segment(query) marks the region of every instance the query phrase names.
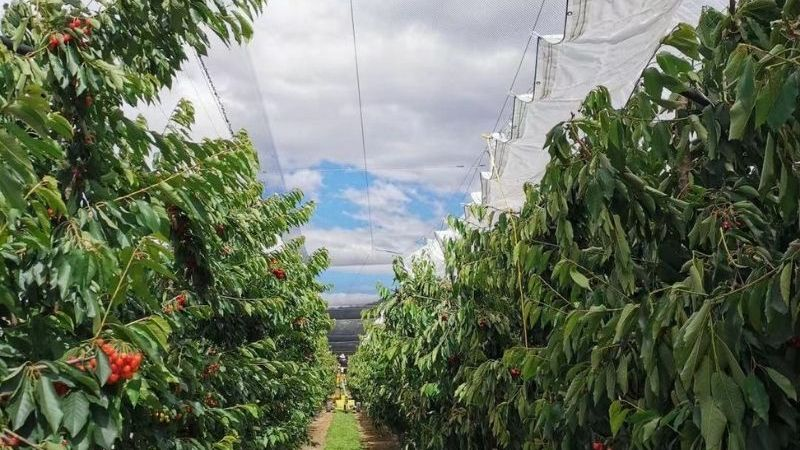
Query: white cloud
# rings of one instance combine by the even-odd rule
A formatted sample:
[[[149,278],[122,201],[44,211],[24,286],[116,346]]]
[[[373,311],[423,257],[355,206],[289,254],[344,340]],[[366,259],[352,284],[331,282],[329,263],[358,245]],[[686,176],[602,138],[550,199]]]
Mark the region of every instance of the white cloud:
[[[319,171],[307,169],[300,169],[291,172],[285,175],[285,184],[288,189],[298,189],[302,190],[306,197],[313,200],[318,200],[320,191],[323,186],[323,177],[321,172]]]
[[[312,226],[304,228],[309,249],[328,247],[334,266],[344,271],[388,271],[395,252],[406,254],[416,248],[417,241],[438,227],[445,210],[442,202],[419,193],[415,185],[442,195],[477,189],[477,177],[468,177],[471,186],[462,186],[470,166],[485,147],[480,134],[491,130],[543,0],[384,0],[355,2],[368,164],[373,180],[371,194],[374,250],[367,226],[351,228]],[[271,2],[264,15],[255,21],[255,39],[247,49],[214,47],[206,61],[235,128],[247,127],[258,149],[264,174],[276,175],[283,166],[287,185],[301,188],[312,199],[325,189],[323,178],[316,168],[324,161],[349,167],[363,167],[363,159],[348,2],[291,1]],[[563,24],[564,0],[548,0],[536,30],[547,35]],[[365,190],[347,189],[338,195],[356,207],[347,213],[363,222],[368,219]],[[525,92],[532,83],[534,52],[531,47],[514,91]],[[193,61],[189,61],[187,75],[195,84],[182,84],[182,93],[207,92]],[[198,105],[198,117],[205,121],[200,126],[210,133],[221,123],[204,119],[206,113]],[[413,212],[422,206],[434,213],[421,217]],[[207,93],[206,111],[215,109]],[[273,156],[276,147],[281,161]]]
[[[379,181],[372,184],[368,197],[365,189],[348,188],[342,192],[341,196],[345,199],[365,210],[368,206],[368,200],[371,205],[373,212],[399,213],[405,210],[407,204],[411,201],[411,197],[399,186],[395,184],[383,181]]]
[[[489,3],[479,0],[387,0],[379,2],[356,2],[356,16],[367,145],[368,164],[372,172],[388,179],[423,183],[438,191],[455,191],[474,158],[483,150],[482,132],[491,131],[540,5],[526,0],[499,0]],[[255,38],[249,49],[255,74],[250,74],[242,54],[231,58],[226,51],[212,51],[209,63],[220,90],[235,116],[238,111],[241,123],[254,127],[266,121],[257,110],[265,106],[283,166],[291,170],[314,167],[324,160],[355,166],[363,165],[348,2],[321,2],[313,0],[294,0],[290,2],[272,2],[255,24]],[[548,1],[537,31],[552,32],[555,25],[563,22],[563,0]],[[524,91],[529,87],[533,72],[532,50],[520,76],[517,91]]]
[[[342,192],[342,197],[355,205],[355,211],[350,215],[367,223],[371,219],[374,242],[374,249],[371,242],[369,227],[347,228],[336,227],[332,228],[307,227],[303,230],[309,250],[325,246],[330,253],[332,266],[390,265],[394,258],[400,255],[404,256],[415,248],[418,240],[432,232],[440,223],[439,219],[425,220],[412,212],[409,208],[419,195],[412,189],[403,189],[400,185],[382,180],[374,183],[370,192],[371,214],[368,207],[366,191],[362,189],[349,188]]]

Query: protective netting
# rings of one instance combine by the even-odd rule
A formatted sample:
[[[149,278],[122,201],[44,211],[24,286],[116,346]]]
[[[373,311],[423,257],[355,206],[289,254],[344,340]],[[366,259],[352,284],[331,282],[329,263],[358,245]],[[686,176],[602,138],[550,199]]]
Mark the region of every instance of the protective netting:
[[[480,174],[481,192],[473,194],[473,203],[493,210],[518,211],[524,203],[524,183],[539,181],[550,158],[544,147],[545,135],[553,127],[578,112],[581,102],[591,90],[600,84],[608,89],[615,106],[623,106],[635,88],[641,73],[653,58],[663,37],[679,22],[695,23],[704,7],[725,8],[727,0],[573,0],[568,3],[565,25],[559,42],[553,42],[553,36],[537,37],[531,94],[514,97],[509,120],[501,130],[486,138],[491,169]],[[441,245],[439,240],[429,240],[425,248],[412,255],[410,261],[424,255],[439,268],[443,265]],[[485,217],[477,217],[478,209],[467,206],[465,214],[466,220],[476,226],[490,226]]]

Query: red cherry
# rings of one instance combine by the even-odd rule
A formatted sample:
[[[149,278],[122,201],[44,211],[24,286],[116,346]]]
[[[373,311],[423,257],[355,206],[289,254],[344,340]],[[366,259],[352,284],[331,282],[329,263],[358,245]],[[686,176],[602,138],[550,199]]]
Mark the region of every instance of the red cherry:
[[[69,43],[73,38],[72,39],[72,35],[68,34],[65,34],[63,37],[62,41],[65,45]]]
[[[117,373],[112,373],[109,377],[106,383],[112,385],[117,383],[118,382],[120,377],[119,376]]]
[[[65,383],[61,382],[56,382],[54,383],[53,384],[54,388],[57,394],[58,395],[63,397],[65,395],[69,392],[69,388]]]
[[[75,18],[69,23],[69,27],[72,29],[76,29],[81,27],[82,23],[81,19],[79,18]]]
[[[509,371],[510,375],[512,378],[513,379],[518,379],[521,375],[521,370],[518,368],[511,368]]]
[[[48,47],[51,51],[58,47],[61,43],[62,39],[60,34],[53,34],[51,35],[50,35]]]

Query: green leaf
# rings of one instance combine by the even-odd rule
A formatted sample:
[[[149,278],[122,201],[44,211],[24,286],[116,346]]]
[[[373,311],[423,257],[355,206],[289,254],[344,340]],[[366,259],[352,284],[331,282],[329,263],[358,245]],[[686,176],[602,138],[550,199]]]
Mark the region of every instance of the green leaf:
[[[744,135],[756,101],[754,80],[755,74],[755,63],[752,57],[747,56],[744,65],[743,71],[738,80],[736,100],[730,111],[730,121],[729,140],[741,140]]]
[[[781,272],[780,281],[780,289],[782,297],[787,306],[790,304],[792,276],[794,272],[792,262],[787,262],[789,263],[785,264]]]
[[[76,75],[79,69],[80,69],[78,56],[73,46],[66,46],[66,52],[67,69],[71,75]]]
[[[101,386],[104,386],[112,372],[108,358],[103,351],[96,352],[97,365],[96,374],[98,379]]]
[[[609,408],[609,419],[612,435],[612,436],[616,437],[617,433],[625,422],[625,420],[630,411],[630,410],[623,409],[619,400],[614,400],[611,404]]]
[[[711,374],[712,397],[721,408],[729,423],[740,423],[745,413],[745,407],[741,392],[734,380],[723,372],[716,371]]]
[[[14,32],[12,39],[13,43],[13,50],[17,51],[25,36],[25,33],[27,29],[28,24],[28,20],[21,20]]]
[[[57,431],[61,423],[63,416],[60,401],[56,393],[50,378],[44,376],[39,378],[36,392],[37,402],[42,412],[46,418],[53,432]]]
[[[701,419],[701,433],[704,439],[706,450],[721,450],[723,437],[727,421],[726,417],[711,398],[700,401]]]
[[[93,422],[94,422],[93,435],[93,439],[96,444],[105,448],[111,448],[118,436],[119,431],[117,426],[109,415],[109,411],[95,407],[91,409]]]
[[[570,270],[570,276],[574,282],[584,289],[590,289],[590,286],[588,278],[578,271],[578,270],[574,268]]]
[[[35,404],[33,392],[33,388],[30,378],[24,377],[21,385],[18,389],[14,399],[8,409],[8,412],[12,420],[13,429],[16,430],[22,427],[29,416],[35,410]]]
[[[774,369],[767,367],[766,366],[765,370],[774,383],[791,399],[797,401],[797,396],[796,391],[791,381],[786,377]]]
[[[126,395],[134,407],[138,404],[139,399],[142,392],[142,379],[138,377],[125,383],[125,391]]]
[[[696,336],[703,326],[705,326],[710,312],[711,302],[704,302],[701,308],[691,316],[685,325],[685,331],[683,337],[683,341],[690,345],[696,340]]]
[[[767,117],[767,123],[772,129],[777,129],[783,125],[792,115],[795,111],[797,102],[798,94],[800,94],[800,76],[795,70],[785,81],[780,92],[771,108]]]
[[[699,48],[699,44],[694,27],[691,26],[685,23],[681,23],[663,40],[663,44],[674,47],[690,58],[695,59],[700,59]]]
[[[63,64],[59,57],[53,52],[48,52],[49,66],[54,76],[58,82],[61,82],[65,77]]]
[[[632,313],[638,309],[639,305],[630,303],[626,304],[621,313],[616,325],[614,341],[612,342],[616,343],[619,342],[627,331],[627,325],[630,317]]]
[[[747,402],[760,418],[765,422],[769,422],[769,416],[770,400],[766,389],[760,380],[755,375],[751,374],[746,379],[744,383],[744,390]]]
[[[89,416],[90,409],[90,405],[88,400],[83,392],[71,392],[66,398],[63,403],[62,408],[64,415],[63,426],[69,431],[71,436],[74,437],[81,431],[86,424]]]
[[[798,200],[798,190],[800,190],[800,186],[798,186],[798,180],[791,167],[784,164],[781,167],[781,177],[779,187],[779,201],[782,215],[785,223],[791,223],[797,220]]]
[[[49,124],[52,129],[64,139],[72,139],[73,135],[73,128],[71,123],[61,115],[57,113],[51,113],[49,116]]]
[[[776,171],[775,164],[776,158],[775,141],[773,135],[769,133],[764,152],[764,160],[761,171],[760,183],[759,184],[758,191],[762,193],[772,188],[776,175]]]
[[[670,75],[674,76],[691,71],[692,67],[691,63],[673,54],[666,52],[660,52],[656,58],[659,65],[664,72]]]
[[[0,193],[13,208],[20,210],[25,210],[27,206],[27,203],[23,196],[23,190],[21,185],[5,167],[0,166]]]
[[[731,84],[735,79],[738,76],[742,73],[742,68],[749,53],[746,45],[739,45],[730,55],[723,73],[724,79],[726,84]]]

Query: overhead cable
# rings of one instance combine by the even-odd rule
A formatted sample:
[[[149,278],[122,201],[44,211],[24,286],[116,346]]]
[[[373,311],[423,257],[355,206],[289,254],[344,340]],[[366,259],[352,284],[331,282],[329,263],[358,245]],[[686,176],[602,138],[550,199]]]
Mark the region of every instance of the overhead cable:
[[[226,124],[231,137],[234,137],[234,130],[223,103],[222,102],[219,94],[214,84],[207,67],[201,56],[195,52],[195,55],[200,66],[205,80],[215,100],[217,106]]]
[[[497,131],[511,96],[522,68],[532,41],[534,37],[537,37],[537,53],[538,51],[538,35],[536,30],[542,14],[546,0],[542,0],[533,25],[524,48],[519,62],[504,102],[499,113],[494,127],[493,132]]]
[[[362,151],[364,170],[364,178],[366,190],[368,215],[370,239],[371,248],[374,250],[374,237],[369,175],[368,171],[367,152],[364,119],[362,95],[358,57],[358,52],[355,21],[354,16],[354,11],[353,0],[349,0],[353,45],[354,58],[359,111]]]

